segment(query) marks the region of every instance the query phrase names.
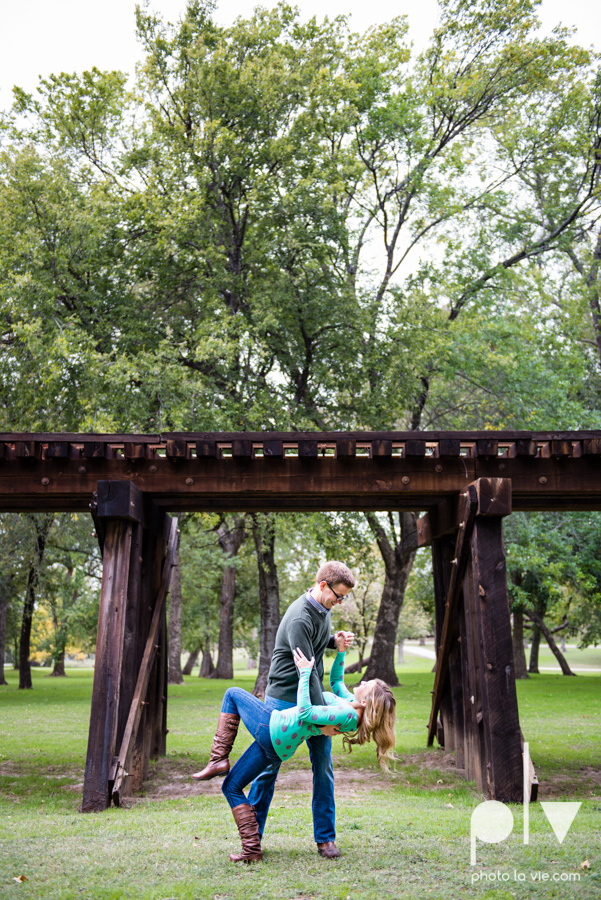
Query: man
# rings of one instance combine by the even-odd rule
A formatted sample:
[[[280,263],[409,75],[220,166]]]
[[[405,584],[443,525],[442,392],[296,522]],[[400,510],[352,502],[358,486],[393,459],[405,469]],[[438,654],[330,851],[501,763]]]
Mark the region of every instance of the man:
[[[344,650],[352,644],[353,633],[341,631],[331,637],[331,609],[343,600],[355,584],[354,577],[346,565],[336,561],[329,561],[322,565],[317,573],[315,586],[292,603],[283,617],[278,629],[266,689],[265,702],[269,709],[285,709],[297,704],[298,673],[293,658],[293,651],[298,647],[308,659],[315,656],[315,664],[310,677],[310,694],[312,704],[323,705],[323,654],[326,648]],[[307,740],[313,772],[313,792],[312,809],[315,840],[319,854],[329,859],[342,856],[335,844],[335,815],[334,780],[330,737],[338,731],[332,727],[324,727],[321,734]],[[259,831],[262,836],[281,762],[276,762],[252,783],[248,800],[255,810]]]

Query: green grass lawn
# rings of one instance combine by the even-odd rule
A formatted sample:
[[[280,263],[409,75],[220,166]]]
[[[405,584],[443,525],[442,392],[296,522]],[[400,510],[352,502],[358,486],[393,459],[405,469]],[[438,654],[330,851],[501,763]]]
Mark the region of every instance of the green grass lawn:
[[[146,790],[128,807],[88,816],[79,813],[90,709],[92,670],[70,669],[66,679],[48,678],[46,670],[34,670],[34,690],[18,692],[16,674],[8,670],[9,686],[0,688],[0,897],[54,900],[60,898],[179,900],[243,900],[257,897],[278,900],[379,900],[383,898],[545,898],[598,898],[601,894],[601,675],[589,674],[574,679],[545,673],[518,684],[521,722],[541,784],[539,799],[582,800],[581,808],[563,844],[559,845],[539,804],[530,807],[530,845],[522,843],[522,807],[512,806],[515,823],[512,835],[499,845],[478,843],[476,868],[469,865],[470,816],[483,798],[453,771],[451,758],[440,749],[424,747],[432,684],[431,659],[410,659],[399,668],[398,769],[389,776],[380,777],[369,746],[345,755],[335,742],[337,786],[337,842],[345,856],[336,862],[318,858],[312,836],[307,751],[303,748],[284,766],[264,836],[265,861],[249,867],[229,864],[228,853],[239,845],[234,823],[216,782],[197,786],[188,776],[206,761],[225,683],[188,677],[185,686],[170,687],[168,757],[155,764]],[[255,674],[237,670],[236,683],[251,689]],[[241,729],[234,757],[249,743],[249,736]]]

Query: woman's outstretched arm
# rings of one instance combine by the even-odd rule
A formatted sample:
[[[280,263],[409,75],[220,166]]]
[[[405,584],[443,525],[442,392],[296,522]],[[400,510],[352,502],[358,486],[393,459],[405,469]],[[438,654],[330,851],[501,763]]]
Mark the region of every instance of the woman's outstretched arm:
[[[353,693],[348,690],[344,682],[344,672],[345,652],[339,651],[330,670],[330,686],[334,694],[343,699],[351,701],[354,699]]]

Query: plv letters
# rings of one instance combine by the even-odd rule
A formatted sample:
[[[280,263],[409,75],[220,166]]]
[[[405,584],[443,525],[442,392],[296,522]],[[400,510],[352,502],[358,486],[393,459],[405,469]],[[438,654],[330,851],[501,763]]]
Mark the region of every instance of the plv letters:
[[[486,843],[498,843],[506,839],[512,831],[514,822],[510,808],[500,801],[485,801],[474,809],[471,819],[471,865],[476,865],[476,838]],[[540,804],[560,844],[565,838],[581,805],[580,802],[548,801]],[[523,796],[524,822],[524,844],[529,844],[529,767],[530,761],[528,743],[524,743],[524,751],[523,755],[524,765]]]

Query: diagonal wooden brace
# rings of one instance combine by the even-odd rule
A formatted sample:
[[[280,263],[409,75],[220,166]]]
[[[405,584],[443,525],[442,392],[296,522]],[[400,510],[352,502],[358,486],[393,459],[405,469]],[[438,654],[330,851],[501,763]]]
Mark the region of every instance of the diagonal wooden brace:
[[[441,701],[448,664],[451,645],[452,631],[452,625],[462,587],[462,581],[469,553],[469,540],[471,536],[474,521],[478,508],[478,494],[475,484],[470,484],[466,492],[462,519],[457,536],[455,551],[455,556],[452,567],[439,648],[437,658],[436,671],[431,713],[428,728],[428,736],[427,745],[432,746],[436,732],[436,723]]]
[[[476,515],[481,516],[505,516],[511,513],[511,484],[509,479],[495,478],[481,478],[468,486],[458,531],[453,564],[445,608],[445,612],[437,658],[435,683],[433,693],[432,708],[428,728],[428,746],[432,745],[436,732],[436,722],[441,702],[448,665],[452,638],[452,627],[462,589],[462,583],[470,550],[469,544]]]

